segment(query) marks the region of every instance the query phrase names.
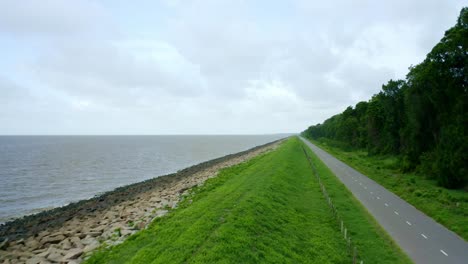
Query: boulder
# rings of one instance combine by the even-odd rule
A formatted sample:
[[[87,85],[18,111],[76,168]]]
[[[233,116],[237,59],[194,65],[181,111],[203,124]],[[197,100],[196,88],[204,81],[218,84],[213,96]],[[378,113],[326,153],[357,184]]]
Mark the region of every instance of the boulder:
[[[75,248],[67,251],[69,252],[62,258],[65,260],[76,259],[82,255],[83,253],[83,249],[79,248]]]
[[[36,240],[34,239],[29,239],[25,242],[26,248],[27,246],[30,250],[34,250],[40,248],[41,244]]]
[[[27,260],[26,263],[27,264],[41,264],[46,262],[46,260],[44,258],[35,256],[36,257],[33,257]]]
[[[89,245],[95,243],[93,242],[97,242],[98,241],[94,238],[90,236],[87,236],[87,237],[81,240],[81,243],[84,245]]]
[[[62,262],[63,258],[63,257],[64,256],[59,253],[55,251],[51,252],[47,257],[48,260],[55,262]]]
[[[93,243],[86,245],[84,249],[83,250],[84,253],[87,253],[94,250],[95,249],[99,247],[99,243],[98,241],[94,241]]]
[[[41,239],[41,243],[44,244],[48,244],[46,243],[52,244],[56,244],[60,242],[65,239],[65,236],[61,234],[53,236],[46,236]]]
[[[72,247],[70,240],[68,238],[59,243],[59,245],[62,249],[67,250],[71,249]]]
[[[9,239],[7,238],[1,242],[0,243],[0,250],[3,250],[7,248],[8,247]]]

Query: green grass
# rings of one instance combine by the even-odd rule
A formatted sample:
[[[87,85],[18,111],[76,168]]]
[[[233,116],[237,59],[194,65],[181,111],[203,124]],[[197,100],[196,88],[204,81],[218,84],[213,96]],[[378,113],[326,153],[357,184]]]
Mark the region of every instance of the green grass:
[[[134,235],[118,246],[95,253],[86,263],[329,263],[351,263],[351,257],[347,252],[346,244],[341,235],[337,223],[322,194],[301,147],[301,143],[298,138],[291,138],[275,151],[257,157],[247,162],[222,170],[218,177],[209,180],[201,187],[194,188],[190,196],[180,203],[179,208],[172,211],[164,217],[154,221],[149,228]],[[366,230],[362,235],[355,235],[356,243],[369,248],[359,250],[361,254],[366,254],[365,263],[410,263],[407,259],[344,188],[333,175],[328,175],[325,181],[331,185],[329,192],[337,197],[337,205],[357,209],[350,212],[343,210],[342,214],[348,214],[349,219],[360,218],[360,220],[349,221],[349,227],[357,231]]]
[[[468,240],[468,192],[465,190],[452,190],[439,187],[435,181],[421,175],[417,175],[413,173],[401,173],[399,170],[399,159],[395,156],[369,156],[367,152],[362,150],[346,150],[324,141],[312,141],[317,145],[331,154],[377,182],[414,206],[438,222],[459,235],[466,241]]]

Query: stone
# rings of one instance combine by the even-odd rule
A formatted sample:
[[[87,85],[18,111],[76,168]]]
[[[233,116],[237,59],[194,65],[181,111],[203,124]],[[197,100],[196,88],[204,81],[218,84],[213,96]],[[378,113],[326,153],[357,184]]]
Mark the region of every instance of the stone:
[[[64,240],[59,244],[62,249],[67,250],[71,249],[72,247],[70,240],[68,238]]]
[[[95,249],[99,247],[99,243],[98,241],[94,241],[94,242],[85,246],[83,250],[84,253],[87,253],[94,250]]]
[[[122,229],[120,232],[122,236],[127,236],[132,234],[136,231],[135,230],[127,229]]]
[[[60,242],[65,239],[65,236],[61,234],[54,236],[47,236],[41,239],[41,243],[44,244],[48,244],[46,243],[52,244],[56,244]]]
[[[30,250],[34,250],[40,248],[41,244],[36,240],[34,239],[29,239],[25,242],[26,248],[27,246]]]
[[[47,258],[47,257],[50,253],[49,249],[47,249],[47,250],[41,253],[37,254],[38,257],[42,257]]]
[[[37,235],[37,239],[40,240],[44,237],[47,236],[51,235],[50,234],[50,232],[46,231],[42,231]]]
[[[27,264],[40,264],[45,262],[46,260],[44,258],[35,256],[36,257],[33,257],[27,260],[26,263]]]
[[[52,261],[55,262],[61,262],[63,260],[63,256],[59,253],[55,251],[53,252],[51,252],[47,257],[47,259]]]
[[[81,240],[81,243],[84,245],[89,245],[95,243],[93,242],[97,242],[97,240],[95,238],[88,236],[87,237]]]
[[[102,233],[101,231],[91,231],[86,233],[87,236],[96,237],[100,236]]]
[[[144,229],[146,226],[145,222],[139,222],[135,225],[138,230]]]
[[[68,250],[68,252],[64,257],[63,259],[66,260],[75,259],[79,257],[83,254],[83,249],[79,248],[73,248],[75,249]]]
[[[0,250],[3,250],[7,248],[8,246],[9,239],[7,238],[1,242],[0,245]]]
[[[91,232],[100,232],[105,231],[103,230],[107,227],[103,225],[100,225],[96,227],[91,230]]]

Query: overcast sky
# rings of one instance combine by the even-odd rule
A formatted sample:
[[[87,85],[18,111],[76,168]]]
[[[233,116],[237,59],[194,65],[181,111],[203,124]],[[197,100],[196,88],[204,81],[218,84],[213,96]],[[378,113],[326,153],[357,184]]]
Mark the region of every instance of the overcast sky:
[[[352,0],[242,1],[206,0],[124,1],[0,0],[0,134],[245,134],[298,132],[344,110],[348,106],[369,98],[380,90],[382,84],[390,79],[404,78],[410,65],[419,63],[449,28],[455,24],[463,1],[453,0]]]

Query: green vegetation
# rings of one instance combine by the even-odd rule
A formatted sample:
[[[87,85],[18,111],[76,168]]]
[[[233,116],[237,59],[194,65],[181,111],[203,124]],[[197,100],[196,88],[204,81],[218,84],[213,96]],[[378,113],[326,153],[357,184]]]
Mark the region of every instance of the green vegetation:
[[[273,263],[350,263],[351,257],[347,252],[346,243],[342,237],[337,223],[322,194],[301,147],[302,144],[298,138],[293,138],[282,144],[276,151],[257,157],[247,162],[222,170],[218,177],[208,180],[203,186],[194,188],[189,196],[184,199],[177,208],[164,217],[156,220],[146,229],[132,236],[123,243],[112,248],[95,253],[86,263]],[[365,210],[327,169],[321,163],[317,162],[319,170],[343,218],[349,227],[354,241],[360,246],[359,250],[366,263],[409,263],[409,261],[378,226]]]
[[[391,80],[382,87],[382,91],[374,96],[367,102],[360,102],[354,107],[348,107],[343,113],[333,116],[323,123],[312,126],[302,133],[305,137],[315,139],[326,138],[338,143],[342,147],[349,149],[366,149],[370,155],[379,154],[400,155],[401,161],[397,166],[406,172],[419,170],[442,186],[455,189],[467,187],[468,181],[468,113],[468,72],[466,67],[468,60],[468,8],[463,8],[455,26],[448,30],[440,42],[435,46],[422,63],[411,68],[405,80]]]
[[[346,151],[336,146],[329,140],[323,140],[319,141],[312,141],[317,145],[331,154],[382,185],[434,219],[459,235],[468,241],[468,193],[463,190],[453,190],[447,189],[437,186],[435,180],[428,179],[411,173],[402,173],[398,168],[399,159],[391,155],[377,155],[369,156],[367,152],[362,150],[350,150]]]

